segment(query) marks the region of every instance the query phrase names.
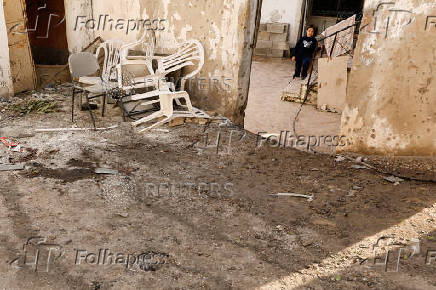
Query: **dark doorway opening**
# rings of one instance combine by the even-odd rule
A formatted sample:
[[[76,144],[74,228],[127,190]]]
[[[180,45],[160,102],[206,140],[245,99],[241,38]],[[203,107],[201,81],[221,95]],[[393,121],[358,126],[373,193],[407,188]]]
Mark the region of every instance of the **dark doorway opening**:
[[[69,56],[66,32],[65,12],[64,1],[60,0],[26,0],[26,13],[28,19],[27,28],[34,61],[35,65],[65,65],[68,61],[68,56]]]

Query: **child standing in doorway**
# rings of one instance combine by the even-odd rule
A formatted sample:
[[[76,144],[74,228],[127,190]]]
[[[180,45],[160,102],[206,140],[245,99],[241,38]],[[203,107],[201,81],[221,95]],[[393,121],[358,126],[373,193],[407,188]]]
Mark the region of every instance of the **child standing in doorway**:
[[[315,34],[315,30],[313,25],[308,25],[306,32],[306,36],[302,37],[297,43],[294,52],[292,56],[292,61],[296,63],[295,68],[295,73],[293,77],[294,79],[301,76],[303,80],[307,77],[307,74],[309,67],[310,62],[312,61],[313,55],[318,46],[318,42],[314,36]]]

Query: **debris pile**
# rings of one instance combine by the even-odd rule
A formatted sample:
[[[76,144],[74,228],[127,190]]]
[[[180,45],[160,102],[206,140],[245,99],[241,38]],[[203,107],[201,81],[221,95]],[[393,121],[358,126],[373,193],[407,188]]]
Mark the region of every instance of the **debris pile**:
[[[56,101],[39,99],[32,99],[28,101],[20,104],[14,104],[10,106],[10,109],[19,113],[22,115],[26,115],[34,112],[43,114],[55,112],[58,110],[58,105]]]

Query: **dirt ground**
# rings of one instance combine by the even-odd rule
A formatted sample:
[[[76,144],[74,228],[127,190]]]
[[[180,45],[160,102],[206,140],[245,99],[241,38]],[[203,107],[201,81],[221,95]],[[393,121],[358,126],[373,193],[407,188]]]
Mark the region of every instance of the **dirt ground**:
[[[252,62],[251,79],[247,106],[245,113],[244,125],[245,129],[255,134],[261,132],[265,132],[279,134],[283,131],[293,132],[293,123],[296,115],[301,105],[298,103],[287,102],[281,101],[282,94],[291,79],[295,69],[295,64],[288,58],[277,58],[255,57]],[[297,122],[296,129],[298,135],[311,136],[335,136],[340,135],[340,114],[333,113],[317,110],[315,106],[309,105],[305,105],[302,109]],[[331,154],[335,152],[334,148],[323,144],[319,144],[316,149],[321,152]]]
[[[409,180],[393,183],[383,179],[389,176],[372,169],[350,168],[363,165],[351,155],[346,159],[298,151],[291,148],[277,148],[259,141],[257,136],[224,122],[214,122],[209,125],[192,124],[139,134],[111,108],[107,117],[97,119],[98,127],[119,126],[106,131],[35,133],[33,129],[71,127],[69,90],[50,93],[61,105],[60,111],[46,114],[32,113],[22,116],[7,109],[10,103],[0,103],[0,135],[20,142],[24,152],[12,152],[1,144],[0,156],[15,164],[24,164],[26,169],[19,171],[0,171],[0,289],[382,289],[436,289],[436,161],[430,158],[398,159],[362,156],[367,163],[383,171],[427,181]],[[89,114],[76,110],[77,127],[90,127]],[[95,168],[108,168],[118,170],[118,174],[95,174]],[[295,193],[314,197],[271,196],[278,193]]]

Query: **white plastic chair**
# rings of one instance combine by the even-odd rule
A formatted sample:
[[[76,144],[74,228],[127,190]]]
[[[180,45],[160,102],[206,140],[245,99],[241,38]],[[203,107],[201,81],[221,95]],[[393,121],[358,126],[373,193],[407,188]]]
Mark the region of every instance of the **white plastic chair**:
[[[74,122],[74,104],[75,96],[77,92],[84,93],[87,100],[88,107],[90,114],[92,122],[95,129],[95,120],[92,111],[90,103],[90,99],[99,97],[104,96],[102,112],[102,116],[104,116],[105,102],[105,80],[100,77],[93,77],[99,80],[93,84],[85,83],[80,81],[81,78],[86,77],[90,77],[100,71],[100,67],[97,59],[95,55],[91,53],[87,52],[81,52],[74,54],[70,55],[68,60],[69,64],[69,67],[73,82],[72,103],[72,122]]]
[[[154,55],[154,51],[156,43],[156,39],[155,34],[153,30],[145,30],[143,34],[139,40],[135,42],[123,45],[121,49],[121,57],[120,66],[139,65],[145,65],[151,75],[153,72],[152,63],[152,59]],[[129,55],[130,50],[141,51],[144,55]],[[138,79],[138,83],[140,83],[141,79]]]
[[[107,40],[99,45],[96,51],[95,56],[97,60],[100,58],[100,53],[103,52],[103,66],[101,70],[101,75],[96,77],[97,76],[84,76],[79,78],[79,82],[81,83],[94,85],[100,83],[102,78],[105,82],[112,81],[118,81],[118,73],[116,70],[120,62],[121,56],[121,49],[125,42],[118,40]]]
[[[141,132],[146,131],[156,127],[178,117],[198,117],[202,112],[193,108],[188,94],[184,89],[186,80],[199,73],[204,63],[204,49],[200,42],[196,40],[190,40],[180,45],[177,49],[175,53],[164,57],[153,57],[152,59],[157,60],[158,66],[152,77],[159,82],[155,85],[159,88],[155,90],[147,93],[134,95],[129,98],[133,101],[144,100],[158,97],[158,100],[153,100],[141,103],[144,105],[148,105],[156,103],[160,103],[160,110],[132,123],[134,127],[157,118],[164,117],[164,119],[139,131]],[[171,91],[172,85],[167,82],[160,82],[168,74],[186,67],[189,67],[194,69],[181,80],[181,91]],[[178,111],[174,110],[173,105],[174,100],[178,101],[180,99],[184,99],[185,103],[184,107],[186,111]],[[204,113],[201,116],[207,117]],[[177,102],[179,106],[182,103]]]

